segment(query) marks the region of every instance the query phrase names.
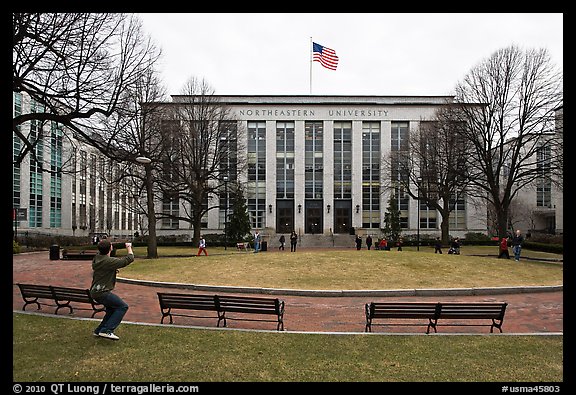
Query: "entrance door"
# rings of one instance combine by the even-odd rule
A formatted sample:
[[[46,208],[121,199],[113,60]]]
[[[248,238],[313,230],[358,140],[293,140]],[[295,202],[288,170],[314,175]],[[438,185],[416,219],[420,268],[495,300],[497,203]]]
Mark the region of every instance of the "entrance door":
[[[314,234],[323,233],[323,213],[322,209],[323,205],[323,200],[310,200],[305,202],[305,233]]]
[[[276,213],[276,233],[291,233],[294,228],[294,200],[277,200],[276,205],[277,208]]]
[[[334,203],[335,207],[334,212],[334,233],[350,234],[349,233],[351,226],[351,222],[352,218],[351,213],[351,200],[335,200]]]

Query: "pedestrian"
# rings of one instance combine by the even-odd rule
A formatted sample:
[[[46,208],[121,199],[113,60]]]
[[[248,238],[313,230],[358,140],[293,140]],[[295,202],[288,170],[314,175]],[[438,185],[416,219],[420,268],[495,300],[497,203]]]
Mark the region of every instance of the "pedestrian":
[[[521,236],[521,231],[518,229],[512,239],[512,248],[514,255],[515,262],[520,260],[520,258],[522,246],[524,239],[522,235]]]
[[[498,258],[503,258],[510,259],[510,257],[508,249],[508,241],[506,237],[503,237],[500,242],[499,247],[499,253]]]
[[[201,234],[199,241],[199,249],[197,255],[198,256],[200,256],[202,252],[203,254],[204,252],[205,256],[209,256],[208,255],[206,248],[206,242],[203,236]]]
[[[402,238],[399,238],[396,244],[397,247],[397,251],[402,251],[402,242],[403,242]]]
[[[291,252],[296,252],[296,249],[298,237],[294,230],[291,233],[290,238],[291,248]]]
[[[110,257],[113,250],[113,245],[108,239],[104,239],[98,242],[98,254],[95,255],[92,262],[93,276],[90,292],[93,299],[105,307],[105,315],[100,323],[93,332],[93,335],[113,340],[119,340],[119,338],[114,332],[121,322],[129,307],[125,301],[113,292],[116,282],[116,276],[119,269],[128,265],[134,261],[134,256],[132,248],[132,243],[126,242],[125,246],[127,250],[127,255],[123,257]]]
[[[255,253],[259,252],[260,248],[261,238],[261,236],[258,229],[255,230],[254,239],[254,253]]]
[[[285,249],[285,236],[283,235],[281,235],[279,239],[280,244],[279,249],[280,250],[284,251]]]
[[[436,254],[437,253],[442,254],[442,243],[440,238],[438,237],[437,236],[435,243],[435,249],[434,253]]]
[[[362,239],[360,235],[357,235],[355,240],[356,248],[357,250],[361,250],[362,243]]]
[[[459,255],[460,253],[460,245],[459,238],[457,237],[455,237],[452,241],[450,249],[449,248],[448,254],[454,254]]]
[[[372,238],[369,234],[366,239],[366,241],[367,249],[370,250],[373,242],[372,239]]]
[[[382,238],[379,243],[379,249],[382,250],[390,250],[388,246],[387,247],[387,242],[386,238]]]

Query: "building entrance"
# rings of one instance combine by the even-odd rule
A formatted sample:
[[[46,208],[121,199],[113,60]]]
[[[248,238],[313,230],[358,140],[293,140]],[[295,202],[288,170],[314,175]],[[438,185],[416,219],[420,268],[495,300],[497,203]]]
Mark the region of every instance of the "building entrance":
[[[323,209],[322,211],[323,204],[323,200],[307,200],[305,203],[305,233],[314,234],[323,233]]]
[[[352,217],[351,210],[351,204],[352,204],[350,200],[335,200],[334,203],[335,208],[334,211],[334,233],[349,234],[351,226]]]
[[[277,200],[276,205],[276,233],[291,233],[294,228],[294,200]]]

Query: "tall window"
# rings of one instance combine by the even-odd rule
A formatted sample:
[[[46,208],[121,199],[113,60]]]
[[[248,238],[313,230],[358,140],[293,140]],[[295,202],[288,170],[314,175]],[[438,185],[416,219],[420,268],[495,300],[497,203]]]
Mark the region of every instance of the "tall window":
[[[333,146],[334,156],[334,199],[351,199],[352,195],[352,182],[351,178],[352,160],[352,122],[334,122],[334,142]]]
[[[87,225],[87,161],[87,152],[83,149],[80,153],[80,168],[79,203],[79,225],[81,229],[86,229]]]
[[[234,121],[229,121],[227,122],[223,122],[219,125],[220,129],[220,152],[222,152],[222,159],[219,171],[222,178],[227,177],[227,187],[231,181],[237,181],[237,123]],[[230,188],[224,188],[219,195],[220,208],[219,211],[219,223],[221,228],[224,228],[224,224],[226,219],[226,210],[233,206],[230,200]]]
[[[265,122],[248,122],[248,184],[247,191],[248,209],[252,228],[261,228],[265,226],[266,188],[266,133]]]
[[[400,224],[402,228],[408,228],[408,218],[409,196],[400,185],[408,183],[408,175],[407,171],[408,165],[407,160],[407,156],[402,154],[408,151],[409,122],[391,122],[391,149],[394,158],[391,171],[391,180],[395,189],[394,193],[398,200],[398,208],[400,211]]]
[[[30,160],[29,191],[30,195],[29,202],[29,227],[42,227],[43,225],[42,219],[43,205],[43,193],[42,186],[43,176],[41,168],[41,164],[43,161],[44,143],[42,139],[41,127],[42,127],[40,122],[36,120],[32,120],[30,126],[30,141],[37,143],[35,144],[34,150],[37,160],[32,156],[30,156]],[[33,101],[31,107],[31,112],[36,112],[37,106]],[[42,112],[41,108],[39,111]]]
[[[13,164],[13,197],[12,195],[13,202],[13,208],[20,208],[21,188],[21,169],[20,164]],[[22,111],[22,93],[13,93],[14,115],[15,116],[21,115]],[[20,139],[13,133],[13,163],[16,163],[17,156],[21,150],[22,144]],[[20,130],[20,124],[16,127]]]
[[[362,218],[363,228],[375,228],[377,229],[381,227],[380,208],[380,122],[363,122],[362,139]]]
[[[424,201],[420,201],[419,208],[420,228],[425,229],[437,229],[437,211],[428,207],[428,206]]]
[[[454,207],[450,214],[449,219],[449,225],[450,229],[466,229],[466,220],[465,199],[462,193],[460,195],[456,200],[454,197],[450,199],[450,204],[449,202],[450,207]]]
[[[62,127],[56,123],[51,123],[50,144],[50,152],[51,156],[50,163],[51,170],[50,181],[50,228],[58,228],[62,226],[62,153]]]
[[[276,127],[276,190],[278,199],[294,198],[294,122],[277,122]]]
[[[323,126],[322,122],[305,122],[305,198],[310,199],[321,199],[323,196]]]
[[[552,188],[551,175],[551,147],[547,145],[538,148],[536,153],[537,157],[537,164],[538,176],[537,185],[537,207],[543,207],[552,208],[552,203],[551,192]]]

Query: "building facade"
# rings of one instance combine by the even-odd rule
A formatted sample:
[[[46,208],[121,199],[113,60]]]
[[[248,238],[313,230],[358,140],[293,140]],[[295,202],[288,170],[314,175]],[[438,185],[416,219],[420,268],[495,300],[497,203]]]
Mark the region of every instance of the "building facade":
[[[433,119],[435,111],[453,98],[447,96],[219,96],[220,102],[230,108],[235,124],[229,128],[234,137],[230,141],[235,157],[245,158],[248,167],[236,177],[243,186],[252,228],[259,229],[264,235],[286,234],[294,230],[300,235],[380,235],[392,191],[389,187],[392,176],[385,162],[393,151],[403,149],[410,134],[418,131],[421,123]],[[88,236],[95,231],[119,237],[127,237],[137,232],[146,234],[146,218],[136,213],[133,194],[119,186],[103,182],[97,174],[117,172],[115,166],[91,148],[76,142],[70,145],[62,136],[62,130],[55,124],[40,125],[32,121],[24,125],[24,134],[44,135],[42,143],[36,146],[36,155],[50,165],[51,173],[42,172],[37,163],[28,156],[21,164],[13,167],[13,207],[15,211],[14,228],[19,232]],[[396,189],[403,235],[440,235],[440,219],[439,213]],[[459,200],[450,216],[450,235],[461,237],[470,232],[487,233],[487,208],[464,198]],[[563,228],[561,193],[556,187],[547,195],[547,188],[535,186],[533,199],[529,197],[526,204],[541,212],[545,227]],[[218,201],[221,196],[215,197],[216,203],[202,221],[202,233],[224,233],[228,202]],[[157,222],[157,234],[191,237],[190,223],[166,218]],[[35,104],[24,96],[14,93],[13,114],[35,110]],[[157,212],[176,214],[182,209],[179,202],[157,201]],[[21,140],[13,136],[13,152],[15,156],[22,149]],[[173,103],[186,102],[186,96],[172,96]],[[233,157],[226,167],[234,168]]]
[[[237,156],[247,158],[247,171],[238,175],[238,181],[244,186],[252,229],[264,230],[265,234],[289,233],[294,229],[299,235],[312,234],[369,234],[376,236],[380,235],[391,192],[387,187],[392,176],[383,164],[393,151],[403,149],[410,133],[418,130],[420,122],[432,119],[436,109],[452,99],[444,96],[425,97],[383,96],[220,96],[221,103],[231,109],[232,117],[237,120],[234,137],[239,142]],[[400,221],[405,234],[440,234],[440,216],[434,211],[412,199],[399,192]],[[470,204],[464,199],[460,199],[450,217],[450,233],[461,237],[470,232],[487,232],[485,207]],[[224,228],[224,205],[220,204],[220,210],[210,210],[204,221],[208,230]],[[173,96],[173,102],[187,103],[186,96]],[[176,215],[177,205],[162,208]],[[180,224],[171,223],[172,231],[177,232]],[[160,226],[159,233],[167,231]]]

